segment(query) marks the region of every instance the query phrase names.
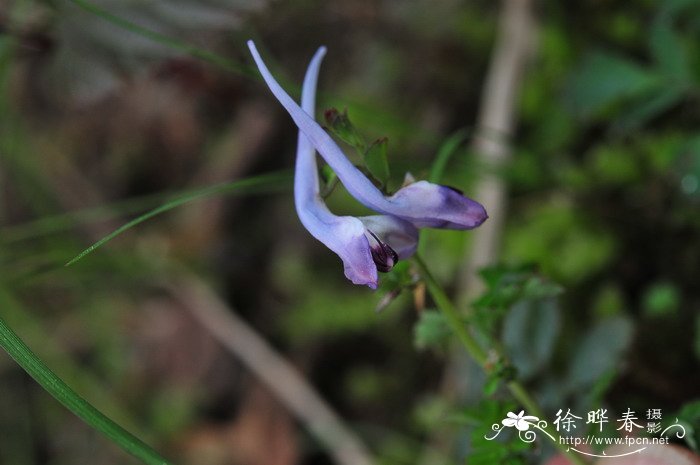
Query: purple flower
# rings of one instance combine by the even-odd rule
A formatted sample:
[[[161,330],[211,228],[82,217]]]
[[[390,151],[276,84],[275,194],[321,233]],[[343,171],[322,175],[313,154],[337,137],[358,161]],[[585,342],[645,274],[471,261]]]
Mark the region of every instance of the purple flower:
[[[301,131],[336,173],[350,194],[367,207],[378,212],[405,220],[417,227],[427,227],[457,229],[472,229],[483,223],[488,217],[482,205],[466,197],[456,189],[423,181],[416,182],[404,187],[391,196],[386,196],[358,169],[350,162],[333,140],[313,118],[313,112],[299,106],[281,87],[273,77],[262,60],[253,42],[248,40],[248,45],[255,61],[265,81],[275,96],[288,112]]]
[[[296,210],[302,223],[311,234],[339,256],[343,262],[346,277],[356,284],[366,285],[375,289],[378,283],[378,271],[386,272],[390,270],[400,258],[407,258],[415,252],[418,238],[418,231],[412,224],[399,218],[384,215],[363,217],[337,216],[330,212],[320,196],[319,182],[314,148],[305,134],[300,130],[296,160],[294,189]],[[326,50],[322,46],[313,57],[307,70],[302,89],[302,110],[311,115],[314,115],[316,85],[320,64]]]

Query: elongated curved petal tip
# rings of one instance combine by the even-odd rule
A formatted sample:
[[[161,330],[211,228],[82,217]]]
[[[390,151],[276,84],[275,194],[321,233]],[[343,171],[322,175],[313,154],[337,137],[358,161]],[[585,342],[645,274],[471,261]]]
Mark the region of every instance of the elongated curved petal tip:
[[[345,276],[355,284],[367,286],[376,290],[378,282],[378,271],[364,224],[357,218],[346,216],[342,217],[332,214],[327,208],[319,194],[318,175],[314,149],[304,134],[300,132],[298,143],[295,176],[295,205],[301,222],[311,234],[339,256],[343,264]],[[320,47],[309,64],[302,87],[302,108],[312,116],[314,112],[316,87],[321,61],[325,52],[325,47]],[[254,47],[250,42],[249,46]]]
[[[398,217],[410,222],[418,227],[427,227],[457,229],[471,229],[477,227],[488,218],[483,206],[448,187],[421,181],[405,187],[390,197],[385,197],[360,170],[349,161],[340,148],[313,118],[313,112],[308,108],[301,108],[293,100],[279,85],[266,67],[252,41],[248,41],[248,45],[255,61],[264,79],[275,96],[289,113],[301,131],[307,136],[308,140],[334,170],[351,195],[369,208],[381,213]],[[322,48],[321,54],[326,51]]]

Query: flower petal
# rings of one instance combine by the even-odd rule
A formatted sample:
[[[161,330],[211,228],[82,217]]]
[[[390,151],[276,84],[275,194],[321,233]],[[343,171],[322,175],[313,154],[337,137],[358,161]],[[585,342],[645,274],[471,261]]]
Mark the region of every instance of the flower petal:
[[[480,225],[487,217],[485,210],[480,204],[447,187],[433,184],[423,181],[409,185],[390,197],[385,197],[372,183],[367,177],[350,162],[330,136],[314,121],[312,113],[298,106],[276,81],[267,68],[252,41],[248,41],[248,46],[263,77],[272,92],[289,113],[299,128],[308,138],[310,142],[333,169],[345,186],[349,193],[366,206],[378,212],[399,217],[419,227],[433,227],[457,229],[470,229]]]
[[[347,216],[339,217],[329,211],[319,195],[319,183],[314,149],[304,134],[300,132],[297,151],[294,188],[296,209],[301,222],[311,234],[339,256],[343,262],[346,277],[356,284],[365,285],[375,289],[378,283],[377,269],[372,256],[369,242],[365,234],[366,228],[359,219]],[[321,61],[325,53],[323,46],[316,52],[307,70],[302,89],[302,104],[307,112],[314,113],[316,85]]]
[[[507,418],[502,420],[502,424],[507,427],[511,427],[515,426],[517,420],[509,418]]]
[[[458,191],[452,188],[423,181],[419,181],[398,190],[389,200],[396,208],[404,212],[405,216],[411,218],[411,222],[418,227],[446,228],[451,229],[472,229],[483,223],[488,217],[483,206],[477,202],[463,195]]]

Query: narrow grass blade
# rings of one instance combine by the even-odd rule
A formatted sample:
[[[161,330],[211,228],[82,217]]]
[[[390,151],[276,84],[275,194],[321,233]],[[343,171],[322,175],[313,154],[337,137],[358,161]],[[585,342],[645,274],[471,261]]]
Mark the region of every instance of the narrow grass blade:
[[[429,177],[429,181],[435,183],[439,183],[446,169],[448,162],[459,146],[463,143],[467,136],[467,130],[462,129],[455,132],[446,139],[440,147],[436,157],[432,165]]]
[[[429,175],[429,181],[438,184],[440,183],[442,179],[450,159],[456,152],[460,145],[464,142],[468,135],[467,130],[462,129],[455,132],[444,141],[440,147],[433,163]],[[427,239],[431,231],[426,229],[421,232],[419,240],[418,251],[419,254],[426,254],[425,248],[427,243]]]
[[[95,207],[88,207],[53,215],[44,216],[19,224],[0,227],[0,243],[5,246],[18,242],[58,233],[71,229],[78,225],[91,223],[106,220],[125,215],[135,214],[163,203],[166,199],[171,198],[177,193],[171,191],[128,198],[120,201],[106,203]]]
[[[113,14],[99,6],[91,2],[84,0],[68,0],[78,7],[107,21],[123,29],[152,40],[156,42],[183,53],[221,67],[225,69],[251,77],[257,78],[258,74],[254,67],[237,63],[213,52],[191,45],[169,36],[139,25],[124,18]]]
[[[62,404],[92,427],[101,432],[124,450],[148,465],[170,465],[168,461],[147,445],[110,419],[81,397],[43,363],[0,317],[0,346],[34,379],[50,394]]]
[[[232,193],[248,193],[273,190],[287,187],[291,178],[289,172],[275,172],[255,177],[216,185],[195,191],[172,200],[133,219],[102,238],[80,253],[64,265],[69,266],[80,260],[117,236],[137,225],[151,218],[185,204],[217,194]]]

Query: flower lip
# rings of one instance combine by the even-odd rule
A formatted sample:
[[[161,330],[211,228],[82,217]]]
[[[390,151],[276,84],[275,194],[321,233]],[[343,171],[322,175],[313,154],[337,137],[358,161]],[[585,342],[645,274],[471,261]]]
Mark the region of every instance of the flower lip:
[[[489,217],[481,204],[461,194],[457,189],[424,181],[417,181],[401,188],[388,199],[394,205],[410,215],[410,221],[418,227],[424,227],[458,229],[472,229],[482,224]]]

